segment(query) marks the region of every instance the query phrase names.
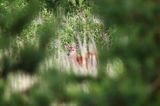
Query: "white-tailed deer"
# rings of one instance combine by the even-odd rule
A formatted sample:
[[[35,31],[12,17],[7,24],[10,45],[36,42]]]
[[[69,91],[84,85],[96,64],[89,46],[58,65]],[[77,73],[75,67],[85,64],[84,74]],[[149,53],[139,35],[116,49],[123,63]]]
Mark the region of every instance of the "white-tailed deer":
[[[78,47],[79,49],[79,45],[68,45],[70,44],[64,46],[68,51],[67,55],[68,55],[70,60],[72,64],[73,65],[77,67],[83,68],[85,70],[91,70],[92,72],[94,66],[95,68],[96,66],[96,54],[94,52],[90,51],[88,51],[84,53],[81,55],[78,53],[77,52]]]

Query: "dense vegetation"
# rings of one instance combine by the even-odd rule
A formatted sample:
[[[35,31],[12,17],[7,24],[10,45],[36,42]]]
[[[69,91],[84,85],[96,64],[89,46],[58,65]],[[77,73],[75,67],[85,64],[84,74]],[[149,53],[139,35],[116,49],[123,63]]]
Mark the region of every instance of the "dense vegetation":
[[[99,106],[115,106],[119,105],[124,106],[158,106],[160,103],[160,54],[160,32],[159,30],[160,16],[159,0],[79,0],[0,0],[0,106],[28,106],[73,105],[88,106],[92,105]],[[89,75],[81,76],[76,75],[70,71],[70,73],[60,70],[54,61],[48,68],[47,62],[54,57],[54,55],[58,49],[56,41],[58,38],[61,42],[62,50],[64,44],[76,41],[77,35],[84,39],[84,36],[93,37],[97,45],[98,66],[97,67],[98,74],[95,78]],[[33,83],[29,88],[17,91],[13,89],[15,79],[24,74],[29,77]]]

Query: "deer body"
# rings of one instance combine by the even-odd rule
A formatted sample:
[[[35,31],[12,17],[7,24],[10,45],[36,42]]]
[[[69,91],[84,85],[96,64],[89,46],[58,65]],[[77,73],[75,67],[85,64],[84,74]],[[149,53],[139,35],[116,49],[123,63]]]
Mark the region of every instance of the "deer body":
[[[66,45],[65,47],[68,51],[68,55],[70,60],[71,60],[72,64],[76,66],[76,67],[80,67],[86,70],[90,70],[95,64],[96,60],[96,56],[95,53],[88,51],[82,55],[78,54],[76,49],[78,48],[75,46]]]

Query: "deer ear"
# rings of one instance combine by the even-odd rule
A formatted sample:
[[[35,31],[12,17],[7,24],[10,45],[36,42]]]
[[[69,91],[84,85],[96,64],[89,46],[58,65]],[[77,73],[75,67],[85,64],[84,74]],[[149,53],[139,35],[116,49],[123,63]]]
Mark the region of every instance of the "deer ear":
[[[69,47],[68,43],[67,45],[66,43],[64,46],[65,49],[68,49]]]
[[[75,47],[78,49],[79,47],[78,43]]]

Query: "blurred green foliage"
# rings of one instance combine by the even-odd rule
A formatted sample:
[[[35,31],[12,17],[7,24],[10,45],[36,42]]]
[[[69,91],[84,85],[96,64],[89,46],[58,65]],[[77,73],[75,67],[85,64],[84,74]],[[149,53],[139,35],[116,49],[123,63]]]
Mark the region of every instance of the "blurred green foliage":
[[[5,1],[1,0],[0,3],[0,106],[6,106],[10,105],[15,106],[38,106],[42,105],[46,106],[63,104],[67,105],[94,106],[132,106],[158,106],[160,103],[160,91],[159,93],[160,85],[160,46],[159,48],[160,40],[160,24],[159,26],[160,18],[160,9],[158,0],[96,0],[92,1],[84,0],[7,0]],[[71,73],[70,74],[57,70],[54,63],[52,67],[41,72],[38,67],[41,65],[47,56],[51,41],[57,37],[56,34],[62,41],[62,43],[71,42],[76,35],[88,35],[95,36],[99,55],[98,73],[97,77],[87,76],[77,76]],[[31,88],[23,92],[13,92],[9,91],[8,80],[9,75],[14,72],[16,73],[20,71],[24,72],[32,76],[36,75],[38,80]],[[106,73],[106,69],[107,63],[113,63],[113,71],[117,70],[121,74],[118,74],[114,77],[110,77],[109,73]],[[94,22],[93,13],[100,17],[104,23],[91,23]],[[110,39],[110,42],[106,41],[106,34]],[[109,49],[106,45],[110,45]],[[82,88],[86,86],[86,90]],[[107,34],[106,33],[105,29],[107,29]]]

